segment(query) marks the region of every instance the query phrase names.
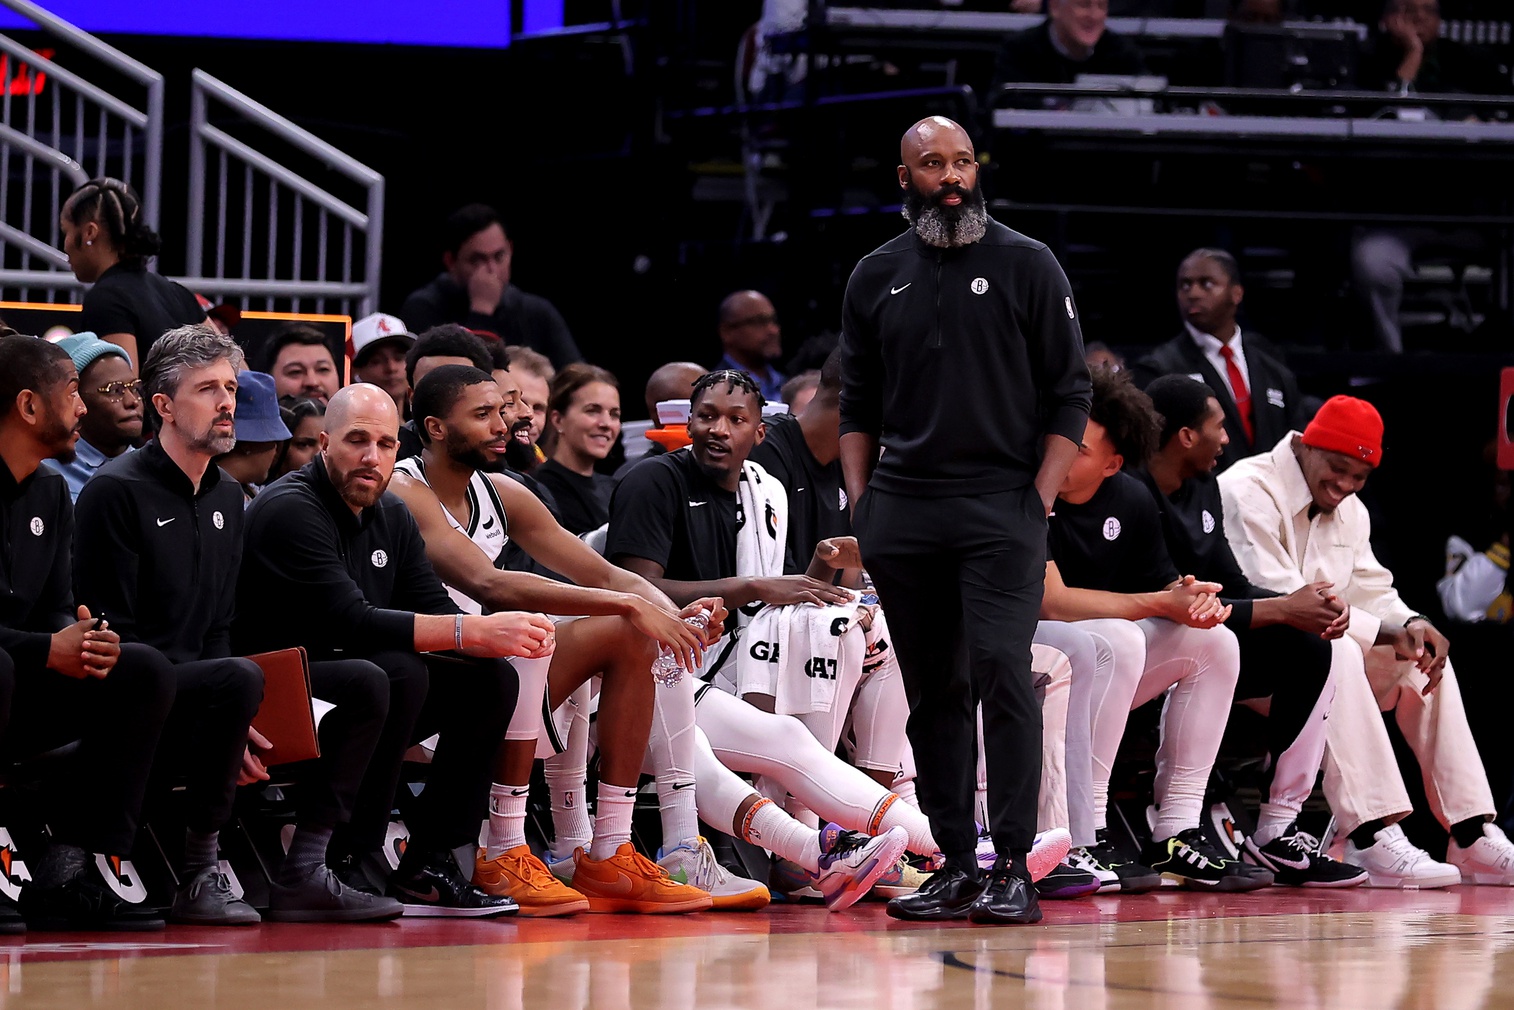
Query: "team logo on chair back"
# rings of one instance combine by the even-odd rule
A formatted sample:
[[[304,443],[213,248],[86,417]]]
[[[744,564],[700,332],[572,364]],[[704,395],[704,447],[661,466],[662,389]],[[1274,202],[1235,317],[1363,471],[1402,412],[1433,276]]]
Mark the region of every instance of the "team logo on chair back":
[[[147,890],[130,859],[96,853],[95,858],[96,866],[104,881],[121,900],[139,904],[145,902],[148,896]]]
[[[24,862],[20,859],[8,829],[0,826],[0,891],[13,902],[18,901],[22,885],[32,879]]]

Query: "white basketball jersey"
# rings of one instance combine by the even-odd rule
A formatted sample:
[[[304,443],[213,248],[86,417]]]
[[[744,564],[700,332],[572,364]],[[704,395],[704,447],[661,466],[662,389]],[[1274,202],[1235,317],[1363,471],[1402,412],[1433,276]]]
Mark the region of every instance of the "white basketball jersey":
[[[480,548],[492,564],[497,564],[509,540],[505,508],[496,488],[483,472],[475,471],[469,481],[466,494],[469,507],[469,522],[463,525],[443,504],[442,508],[450,525],[467,536]],[[430,486],[425,471],[424,463],[420,455],[398,461],[395,468]],[[446,589],[460,609],[470,614],[482,614],[481,604],[447,584]]]

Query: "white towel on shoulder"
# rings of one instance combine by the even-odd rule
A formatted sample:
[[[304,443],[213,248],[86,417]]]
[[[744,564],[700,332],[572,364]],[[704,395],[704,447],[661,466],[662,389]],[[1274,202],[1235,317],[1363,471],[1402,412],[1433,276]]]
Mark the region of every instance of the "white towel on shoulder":
[[[736,543],[736,574],[742,577],[770,577],[783,575],[787,530],[788,495],[781,483],[757,463],[746,461],[743,466],[737,491],[738,509]],[[760,602],[733,609],[727,621],[726,638],[707,652],[696,676],[707,681],[722,669],[729,678],[731,664],[729,658],[735,651],[747,625],[763,606]]]

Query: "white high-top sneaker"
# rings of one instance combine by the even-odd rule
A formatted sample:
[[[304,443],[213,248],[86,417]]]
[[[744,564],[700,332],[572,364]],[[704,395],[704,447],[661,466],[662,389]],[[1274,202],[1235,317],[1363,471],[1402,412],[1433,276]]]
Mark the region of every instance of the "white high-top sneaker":
[[[1375,844],[1361,849],[1348,839],[1344,853],[1344,861],[1362,868],[1368,872],[1367,888],[1427,889],[1453,886],[1461,883],[1461,874],[1457,867],[1432,860],[1427,853],[1412,844],[1397,825],[1390,825],[1375,833]]]
[[[1514,886],[1514,844],[1496,824],[1489,822],[1484,825],[1482,837],[1465,850],[1452,839],[1448,847],[1447,862],[1459,868],[1464,883],[1486,885]]]

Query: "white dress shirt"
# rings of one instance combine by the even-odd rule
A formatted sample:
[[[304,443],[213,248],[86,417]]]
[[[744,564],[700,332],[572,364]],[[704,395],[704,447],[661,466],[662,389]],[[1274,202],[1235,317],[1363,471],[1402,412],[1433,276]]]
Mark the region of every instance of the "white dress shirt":
[[[1224,529],[1238,563],[1252,583],[1286,594],[1314,581],[1332,582],[1333,592],[1352,608],[1348,633],[1365,650],[1372,648],[1382,623],[1397,628],[1415,615],[1394,589],[1392,574],[1378,562],[1370,546],[1370,516],[1356,495],[1347,498],[1333,513],[1309,516],[1314,501],[1292,447],[1298,432],[1288,432],[1270,452],[1240,460],[1217,477],[1225,512]]]
[[[1217,338],[1199,330],[1185,320],[1184,325],[1191,337],[1221,378],[1234,402],[1236,398],[1235,390],[1231,387],[1227,364],[1221,352],[1225,344]],[[1228,344],[1233,350],[1234,361],[1242,376],[1249,394],[1253,387],[1242,344],[1242,333],[1238,324]]]

